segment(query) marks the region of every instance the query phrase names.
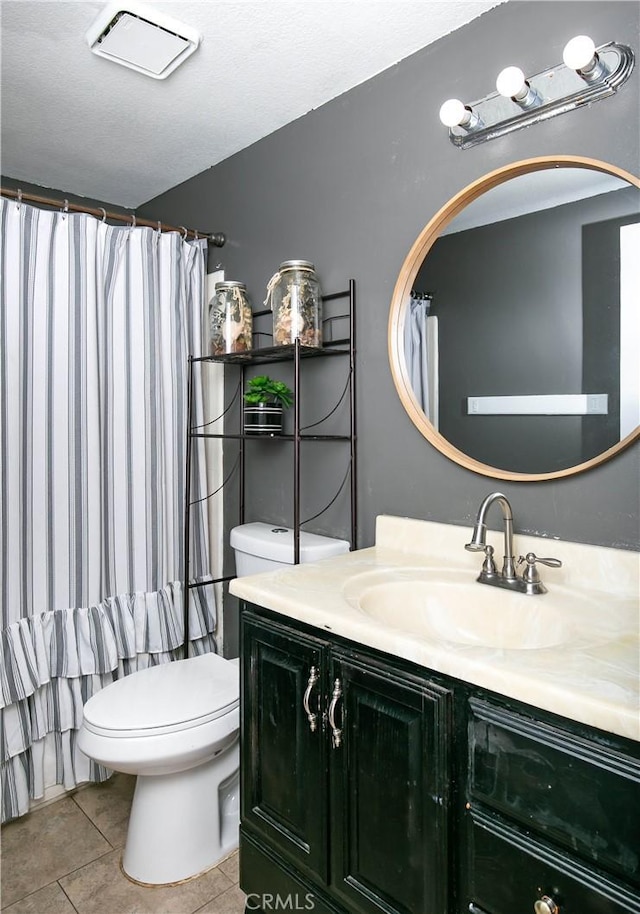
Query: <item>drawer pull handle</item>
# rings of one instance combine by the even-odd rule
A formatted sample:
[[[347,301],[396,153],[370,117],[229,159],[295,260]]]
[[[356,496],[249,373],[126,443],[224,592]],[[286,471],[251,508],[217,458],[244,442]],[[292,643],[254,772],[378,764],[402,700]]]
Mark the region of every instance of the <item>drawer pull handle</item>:
[[[560,908],[552,898],[544,894],[540,899],[536,900],[534,907],[535,914],[560,914]]]
[[[342,694],[341,684],[339,679],[335,679],[334,688],[331,701],[328,712],[329,723],[332,731],[332,742],[333,748],[339,748],[341,744],[342,734],[342,730],[336,726],[335,717],[336,706]]]
[[[303,699],[303,706],[308,719],[309,725],[311,732],[315,732],[317,728],[317,714],[311,711],[310,706],[310,699],[312,690],[319,678],[319,674],[316,667],[312,666]]]

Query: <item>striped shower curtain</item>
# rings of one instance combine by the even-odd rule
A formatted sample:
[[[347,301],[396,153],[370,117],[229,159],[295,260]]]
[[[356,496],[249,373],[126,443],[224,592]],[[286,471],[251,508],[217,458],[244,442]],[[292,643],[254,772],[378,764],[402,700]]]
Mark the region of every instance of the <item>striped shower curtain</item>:
[[[404,353],[412,389],[427,419],[438,429],[439,425],[438,346],[438,317],[430,314],[432,301],[430,296],[422,296],[414,297],[412,292],[405,320],[404,341]]]
[[[0,203],[0,607],[2,616],[0,669],[2,821],[21,815],[53,783],[69,789],[86,780],[103,780],[110,774],[77,751],[76,738],[84,703],[95,691],[124,674],[178,657],[183,637],[182,609],[184,488],[188,353],[202,353],[206,243],[184,241],[178,233],[163,234],[148,228],[112,227],[88,215],[47,211],[3,199]],[[192,590],[189,640],[194,654],[215,649],[216,616],[212,586]],[[206,501],[193,510],[191,576],[197,579],[209,575]],[[194,501],[206,494],[205,461],[197,458],[191,485]],[[195,420],[203,413],[199,392]]]

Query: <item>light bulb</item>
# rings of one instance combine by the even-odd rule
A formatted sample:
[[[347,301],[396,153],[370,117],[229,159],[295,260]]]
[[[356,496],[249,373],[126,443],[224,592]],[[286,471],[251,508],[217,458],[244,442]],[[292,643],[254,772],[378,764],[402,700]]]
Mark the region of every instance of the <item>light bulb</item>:
[[[449,99],[443,103],[440,109],[439,116],[442,123],[449,128],[460,126],[467,131],[473,131],[485,126],[478,114],[469,107],[464,105],[459,99]]]
[[[529,85],[522,70],[514,66],[510,66],[502,70],[498,76],[496,82],[496,88],[499,94],[505,97],[512,99],[523,109],[527,109],[538,106],[542,100],[538,92]]]
[[[528,88],[523,71],[519,67],[511,66],[502,70],[499,74],[496,81],[496,88],[499,94],[505,97],[510,98],[516,97],[522,93],[526,94]]]
[[[590,64],[594,61],[595,51],[595,45],[593,41],[590,37],[584,35],[580,35],[571,39],[566,45],[563,52],[563,59],[566,66],[571,69],[577,70],[590,69]]]
[[[563,59],[566,66],[574,70],[588,83],[594,83],[606,76],[609,71],[607,66],[602,62],[595,49],[594,41],[587,36],[576,36],[567,43],[563,53]]]
[[[439,116],[442,123],[449,128],[462,125],[469,121],[470,117],[470,112],[459,99],[449,99],[442,104],[440,109]]]

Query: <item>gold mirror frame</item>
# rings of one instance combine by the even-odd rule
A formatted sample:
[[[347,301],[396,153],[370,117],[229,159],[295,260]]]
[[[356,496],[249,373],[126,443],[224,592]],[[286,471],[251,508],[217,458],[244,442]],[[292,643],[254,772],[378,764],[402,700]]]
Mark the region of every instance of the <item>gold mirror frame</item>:
[[[487,465],[462,452],[443,437],[427,418],[414,394],[408,374],[403,350],[404,324],[408,301],[414,282],[426,256],[439,237],[443,228],[474,200],[491,189],[515,177],[552,168],[581,168],[599,171],[619,178],[640,189],[640,179],[625,170],[601,161],[579,156],[555,156],[522,160],[491,172],[467,186],[447,202],[429,222],[416,240],[402,266],[392,297],[388,329],[388,348],[392,377],[403,407],[418,430],[442,454],[467,469],[485,476],[512,481],[541,481],[570,476],[593,468],[609,460],[640,437],[640,426],[615,445],[588,461],[559,471],[531,474],[512,472]]]

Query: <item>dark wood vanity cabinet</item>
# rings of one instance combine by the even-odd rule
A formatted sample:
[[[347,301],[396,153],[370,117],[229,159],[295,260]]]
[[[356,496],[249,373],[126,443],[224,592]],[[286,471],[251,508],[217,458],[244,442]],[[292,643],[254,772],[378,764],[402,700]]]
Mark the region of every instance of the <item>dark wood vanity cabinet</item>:
[[[242,627],[243,653],[241,831],[241,885],[255,905],[262,896],[282,899],[282,904],[315,905],[309,910],[361,914],[448,914],[448,828],[451,782],[448,759],[452,693],[436,684],[395,670],[390,664],[245,610]]]
[[[241,886],[248,896],[247,910],[308,910],[320,914],[640,914],[640,745],[497,696],[255,607],[245,606],[242,619]]]

